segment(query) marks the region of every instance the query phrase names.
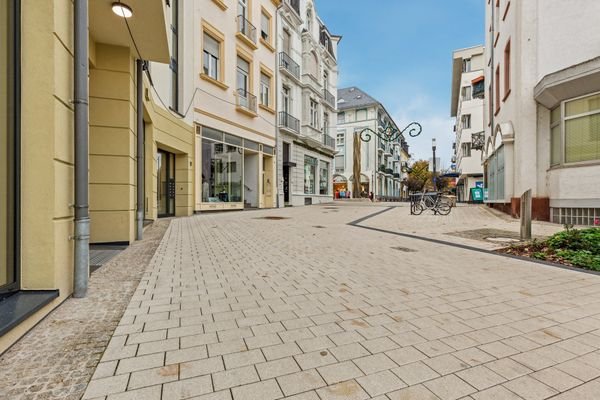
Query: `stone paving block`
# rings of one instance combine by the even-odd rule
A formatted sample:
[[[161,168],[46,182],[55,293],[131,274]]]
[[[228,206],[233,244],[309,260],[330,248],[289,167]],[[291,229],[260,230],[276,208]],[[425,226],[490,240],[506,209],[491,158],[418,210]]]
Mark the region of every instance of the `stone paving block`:
[[[455,400],[467,396],[476,392],[476,389],[465,382],[455,375],[448,375],[422,384],[442,400]]]
[[[184,379],[189,378],[211,374],[217,372],[223,371],[225,369],[222,357],[218,356],[220,357],[216,357],[181,363],[179,365],[180,371],[179,375],[180,379]]]
[[[302,350],[302,351],[306,353],[335,347],[335,344],[326,336],[319,337],[299,340],[298,339],[297,343]]]
[[[116,370],[117,365],[118,361],[111,361],[107,362],[103,362],[99,363],[92,377],[92,380],[109,377],[114,375]]]
[[[509,390],[502,386],[496,386],[473,394],[471,397],[476,400],[522,400],[522,398]]]
[[[303,353],[297,344],[292,342],[293,343],[284,343],[284,344],[267,347],[261,349],[264,355],[268,361],[288,357]]]
[[[232,400],[231,390],[223,390],[225,391],[216,392],[190,398],[189,400]],[[164,400],[169,400],[167,399],[161,399]]]
[[[255,368],[251,366],[217,372],[212,374],[212,378],[215,391],[218,391],[259,381],[259,378]]]
[[[576,388],[552,398],[558,400],[596,400],[598,395],[600,392],[600,382],[596,381],[593,381],[580,386]]]
[[[245,351],[248,350],[244,341],[245,340],[239,339],[229,341],[225,342],[208,344],[208,352],[210,357],[212,357]]]
[[[539,381],[551,387],[560,392],[564,392],[575,387],[580,385],[584,383],[584,382],[556,368],[552,367],[544,370],[538,371],[530,375],[530,376]]]
[[[190,336],[180,337],[180,347],[183,349],[205,345],[209,344],[218,343],[219,341],[216,333],[212,332],[212,333],[203,334]]]
[[[362,341],[364,341],[364,338],[354,331],[345,331],[343,332],[333,333],[328,336],[337,346],[341,346]]]
[[[271,322],[271,323],[255,326],[250,327],[253,332],[255,336],[261,336],[270,334],[274,334],[280,332],[285,331],[285,327],[279,322]]]
[[[175,381],[179,379],[179,365],[170,365],[158,368],[148,369],[140,371],[133,372],[130,377],[128,387],[127,385],[128,390],[140,388]]]
[[[321,400],[365,400],[371,398],[360,386],[356,381],[352,380],[325,387],[327,388],[318,389],[317,392]]]
[[[108,377],[92,381],[88,384],[87,388],[83,397],[83,399],[91,399],[112,394],[123,392],[125,391],[129,380],[129,375],[120,375],[118,376]]]
[[[429,357],[434,357],[445,354],[449,353],[454,352],[454,349],[446,344],[439,340],[428,341],[423,343],[415,344],[414,347]]]
[[[278,334],[284,343],[288,343],[302,340],[307,339],[314,338],[314,334],[307,328],[299,328],[301,329],[290,330],[279,332]]]
[[[347,362],[338,363],[325,366],[316,369],[328,385],[336,384],[337,383],[350,380],[364,375],[362,371],[351,361],[345,361]]]
[[[557,365],[555,367],[560,370],[576,378],[585,382],[590,381],[599,377],[600,377],[600,369],[594,368],[578,359],[574,359]]]
[[[189,379],[180,380],[175,382],[167,383],[163,385],[163,396],[162,398],[170,400],[179,400],[188,399],[192,397],[207,394],[213,392],[211,377],[209,376],[202,376]]]
[[[251,350],[237,353],[229,354],[223,356],[224,363],[227,370],[255,364],[261,363],[266,361],[261,351],[259,350]]]
[[[153,342],[148,342],[139,344],[137,353],[137,357],[150,354],[157,353],[163,353],[165,352],[179,349],[180,343],[179,338],[174,338],[170,339]]]
[[[424,354],[412,346],[402,348],[386,352],[385,354],[393,360],[397,364],[401,366],[403,365],[412,363],[418,361],[428,359],[427,355]]]
[[[528,376],[521,377],[503,384],[506,388],[527,400],[542,400],[560,393],[539,381]]]
[[[317,337],[321,336],[325,336],[330,335],[335,333],[344,332],[343,328],[341,328],[338,324],[334,323],[330,323],[328,324],[324,324],[311,327],[307,328]]]
[[[397,367],[397,364],[392,361],[389,357],[381,353],[352,360],[360,369],[365,375],[369,375],[378,372],[386,370],[390,370]]]
[[[481,391],[504,382],[507,381],[503,377],[495,373],[491,370],[483,366],[477,366],[461,371],[457,372],[456,375],[472,386]]]
[[[249,350],[260,348],[267,347],[279,344],[282,344],[282,341],[278,334],[272,333],[274,334],[267,334],[256,336],[248,337],[244,339]]]
[[[338,361],[330,352],[325,350],[315,351],[310,353],[300,354],[293,357],[302,370],[308,370],[327,365],[337,363]]]
[[[138,333],[129,335],[127,339],[127,345],[137,344],[147,342],[153,342],[166,339],[167,330],[160,330],[158,331],[154,331]]]
[[[166,365],[186,362],[204,359],[208,357],[207,347],[203,345],[179,350],[167,351],[166,354],[165,363]]]
[[[108,396],[106,400],[162,400],[162,386],[158,385],[140,389],[134,390],[122,393],[114,394]],[[163,397],[166,399],[169,397]]]
[[[388,337],[398,344],[403,347],[416,345],[417,344],[426,342],[427,340],[414,332],[405,332],[392,335]]]
[[[235,400],[274,400],[283,397],[283,395],[276,381],[274,380],[267,380],[255,383],[232,388],[233,398]]]
[[[417,386],[412,386],[396,391],[387,394],[387,398],[391,400],[441,400],[423,385],[415,385]]]
[[[477,348],[470,348],[451,353],[456,357],[460,359],[471,366],[475,366],[478,365],[495,360],[495,357]]]
[[[468,364],[451,354],[445,354],[443,355],[424,360],[423,361],[424,363],[441,375],[447,375],[464,369],[469,368],[469,364]]]
[[[225,342],[232,341],[238,339],[243,339],[251,337],[254,335],[250,328],[238,328],[222,331],[218,331],[217,334],[219,342]]]
[[[440,376],[439,374],[421,361],[413,363],[404,365],[400,367],[390,370],[399,377],[404,382],[410,386],[414,385],[430,380],[437,378]]]
[[[351,343],[351,344],[340,346],[333,348],[329,349],[331,353],[335,356],[338,361],[344,361],[362,357],[370,354],[365,348],[358,343]]]
[[[317,372],[316,370],[309,370],[283,376],[276,378],[285,396],[289,396],[316,389],[326,386],[325,382]]]
[[[373,397],[381,395],[401,389],[408,386],[390,371],[383,371],[377,373],[358,378],[357,381],[368,394]]]
[[[261,379],[264,380],[294,373],[300,371],[300,368],[296,362],[293,357],[288,357],[280,359],[263,363],[257,364],[255,366]]]
[[[373,339],[361,342],[361,345],[366,348],[369,352],[373,354],[380,353],[391,350],[399,348],[399,345],[387,337],[380,337],[382,338]]]
[[[158,367],[164,365],[165,353],[157,353],[153,354],[124,359],[119,360],[119,363],[116,371],[116,375],[118,375],[132,372],[147,369]]]

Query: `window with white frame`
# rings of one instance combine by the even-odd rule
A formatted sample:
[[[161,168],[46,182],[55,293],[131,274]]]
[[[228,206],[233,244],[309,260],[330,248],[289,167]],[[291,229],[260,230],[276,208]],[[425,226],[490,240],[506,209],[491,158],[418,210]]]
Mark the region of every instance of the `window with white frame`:
[[[271,79],[271,77],[261,71],[260,78],[260,104],[267,107],[270,107]]]
[[[343,147],[345,144],[345,138],[346,134],[345,131],[338,131],[336,137],[336,146],[339,147]]]
[[[463,67],[462,72],[464,73],[471,72],[471,58],[465,58],[467,59],[463,59]]]
[[[314,128],[318,128],[318,121],[319,123],[318,114],[318,103],[314,100],[310,99],[310,126]]]
[[[356,111],[356,120],[359,121],[363,121],[367,119],[367,114],[368,116],[367,109],[360,109]]]
[[[467,114],[462,116],[462,128],[465,129],[470,129],[471,127],[471,115],[469,114]]]
[[[345,112],[339,112],[337,115],[337,120],[338,124],[344,124],[345,122]]]
[[[462,156],[465,157],[471,157],[471,147],[472,147],[471,143],[463,143],[462,146]]]
[[[267,42],[270,42],[271,30],[271,17],[268,15],[263,11],[261,14],[261,38]]]
[[[596,161],[600,160],[600,93],[565,101],[551,113],[551,165]]]
[[[220,55],[220,43],[207,33],[204,33],[203,43],[204,47],[203,51],[204,55],[203,66],[203,72],[208,76],[216,80],[220,80],[220,63],[219,59]]]
[[[467,101],[471,100],[472,96],[472,87],[470,86],[464,86],[462,89],[462,99],[463,101]]]

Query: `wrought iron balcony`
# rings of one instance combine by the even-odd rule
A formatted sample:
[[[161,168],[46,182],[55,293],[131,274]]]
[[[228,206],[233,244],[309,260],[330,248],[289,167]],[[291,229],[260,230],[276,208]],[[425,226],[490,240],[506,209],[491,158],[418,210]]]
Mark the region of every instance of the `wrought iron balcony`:
[[[257,115],[257,97],[253,95],[245,89],[238,89],[236,92],[236,105],[243,110]]]
[[[335,96],[325,88],[324,90],[323,88],[323,95],[325,100],[328,104],[334,108],[335,108]]]
[[[386,168],[385,171],[386,174],[391,175],[394,173],[392,168]]]
[[[284,0],[284,3],[288,4],[299,16],[300,14],[300,1],[298,0]]]
[[[255,26],[250,23],[242,14],[237,17],[237,25],[238,33],[242,34],[249,39],[252,43],[256,44],[257,40],[257,31]]]
[[[280,112],[279,115],[279,126],[295,132],[299,134],[300,128],[300,121],[286,112]]]
[[[395,179],[400,179],[401,175],[400,173],[394,173],[393,176]]]
[[[300,79],[300,67],[288,54],[284,52],[279,52],[279,67],[289,73],[297,79]]]
[[[382,164],[381,164],[378,169],[379,172],[385,173],[386,169],[386,166]]]
[[[472,143],[471,148],[473,150],[483,150],[485,146],[485,136],[484,132],[480,132],[478,133],[472,134],[472,138],[471,143]]]

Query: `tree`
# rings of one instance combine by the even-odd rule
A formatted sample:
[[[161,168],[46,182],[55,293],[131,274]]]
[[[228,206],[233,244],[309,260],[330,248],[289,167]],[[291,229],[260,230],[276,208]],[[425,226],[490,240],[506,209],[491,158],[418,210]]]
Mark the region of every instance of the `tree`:
[[[414,163],[406,181],[406,186],[410,192],[416,192],[424,190],[428,182],[431,181],[432,174],[429,170],[429,161],[421,160]]]

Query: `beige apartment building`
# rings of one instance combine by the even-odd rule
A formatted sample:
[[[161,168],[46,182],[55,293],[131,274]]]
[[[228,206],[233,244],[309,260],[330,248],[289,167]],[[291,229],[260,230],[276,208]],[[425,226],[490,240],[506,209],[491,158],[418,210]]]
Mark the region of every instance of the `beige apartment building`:
[[[598,47],[600,2],[593,0],[552,0],[536,1],[486,0],[485,82],[487,91],[486,105],[484,162],[489,205],[515,215],[519,212],[519,198],[527,190],[532,189],[534,218],[565,224],[588,225],[600,225],[600,51]]]
[[[0,354],[73,292],[75,271],[74,244],[74,211],[75,171],[82,171],[74,156],[74,53],[74,1],[32,1],[7,0],[0,3],[0,112],[0,157],[8,162],[0,164]],[[89,201],[90,231],[89,241],[93,244],[111,243],[130,244],[140,233],[137,228],[136,211],[146,220],[153,220],[162,215],[191,215],[194,209],[194,190],[195,136],[192,119],[179,116],[184,98],[178,77],[181,71],[176,62],[179,46],[176,34],[181,16],[176,7],[183,2],[155,0],[127,0],[125,9],[114,10],[115,5],[109,0],[89,1],[89,32],[80,42],[88,42],[89,62],[89,98],[77,104],[89,103],[89,145],[87,155],[89,159]],[[148,74],[139,68],[138,58],[149,61]],[[143,154],[136,152],[140,134],[144,140]],[[139,171],[143,182],[136,179]]]
[[[472,189],[482,187],[484,183],[482,160],[482,152],[484,145],[484,104],[485,90],[484,67],[485,63],[483,46],[476,46],[471,48],[456,50],[453,54],[453,64],[451,102],[451,116],[455,119],[454,132],[455,136],[453,160],[458,176],[456,187],[457,201],[466,202],[474,201],[472,194]]]
[[[186,14],[193,16],[195,20],[188,45],[197,44],[198,48],[188,47],[195,56],[196,75],[192,78],[197,90],[194,103],[194,120],[196,124],[195,163],[196,164],[194,211],[236,210],[247,208],[269,208],[275,206],[277,189],[276,184],[276,115],[275,76],[277,55],[275,18],[280,1],[264,0],[201,0],[186,3]]]

